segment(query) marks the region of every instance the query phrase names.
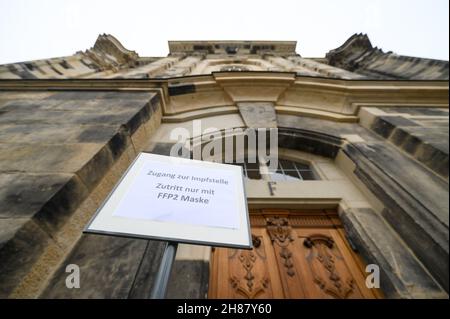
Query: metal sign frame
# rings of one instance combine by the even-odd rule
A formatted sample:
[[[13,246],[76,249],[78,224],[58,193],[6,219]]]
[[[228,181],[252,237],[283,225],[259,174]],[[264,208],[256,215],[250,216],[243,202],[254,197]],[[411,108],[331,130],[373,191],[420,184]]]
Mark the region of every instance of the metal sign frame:
[[[252,242],[250,226],[250,219],[248,211],[247,199],[245,189],[245,182],[242,167],[238,166],[234,166],[240,168],[241,172],[241,180],[243,193],[245,214],[246,225],[244,225],[245,230],[240,230],[246,232],[248,236],[248,245],[235,244],[225,243],[217,241],[201,240],[189,239],[166,236],[156,236],[130,233],[126,232],[112,231],[107,231],[95,229],[90,229],[90,227],[102,211],[104,207],[115,193],[117,189],[122,183],[136,163],[140,159],[142,155],[152,155],[152,156],[172,158],[173,157],[159,155],[150,153],[140,152],[119,180],[88,223],[83,232],[89,234],[106,235],[110,236],[132,238],[173,242],[209,246],[231,248],[248,249],[252,249]],[[205,163],[201,161],[182,159],[183,160]],[[213,226],[208,226],[212,229],[213,229]]]

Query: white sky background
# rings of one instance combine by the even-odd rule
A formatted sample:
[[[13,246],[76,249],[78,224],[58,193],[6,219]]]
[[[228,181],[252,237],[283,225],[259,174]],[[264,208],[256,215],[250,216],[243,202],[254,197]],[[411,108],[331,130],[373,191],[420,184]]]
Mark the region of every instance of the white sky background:
[[[449,0],[274,0],[270,1],[234,0],[219,1],[207,0],[187,0],[183,1],[165,0],[152,1],[146,0],[0,0],[0,64],[70,55],[78,51],[91,48],[100,32],[112,34],[127,48],[135,51],[141,56],[165,56],[168,52],[167,40],[297,40],[297,52],[305,57],[322,57],[330,50],[339,46],[354,33],[367,33],[373,45],[399,54],[449,60]]]

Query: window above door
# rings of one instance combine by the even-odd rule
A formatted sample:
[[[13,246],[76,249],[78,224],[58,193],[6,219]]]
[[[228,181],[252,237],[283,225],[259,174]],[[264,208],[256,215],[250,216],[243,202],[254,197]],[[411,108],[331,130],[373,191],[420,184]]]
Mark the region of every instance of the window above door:
[[[288,181],[311,180],[319,180],[318,176],[314,172],[311,166],[307,164],[285,159],[278,159],[278,166],[276,172],[270,172],[266,164],[256,159],[256,162],[250,163],[246,157],[244,163],[232,163],[243,167],[243,172],[246,178],[256,180],[264,179],[272,181]]]

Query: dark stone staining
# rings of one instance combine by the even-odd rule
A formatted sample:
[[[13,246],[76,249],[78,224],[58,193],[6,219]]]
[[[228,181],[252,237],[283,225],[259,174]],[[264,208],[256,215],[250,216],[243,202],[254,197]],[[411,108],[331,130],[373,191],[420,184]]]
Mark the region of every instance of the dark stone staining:
[[[19,143],[8,144],[0,144],[0,171],[7,172],[17,171],[31,173],[72,173],[76,172],[86,164],[92,156],[96,154],[101,148],[101,144],[23,144]]]
[[[169,156],[170,156],[170,151],[174,144],[172,143],[156,143],[153,147],[153,148],[150,152],[154,154]]]
[[[273,45],[253,45],[250,50],[250,53],[253,54],[258,54],[259,51],[275,51],[275,46]]]
[[[56,101],[49,101],[29,99],[21,99],[17,100],[12,100],[5,103],[0,107],[1,111],[9,112],[9,114],[5,114],[5,116],[0,117],[1,121],[6,116],[10,116],[16,113],[21,116],[25,115],[20,112],[29,113],[36,113],[37,111],[41,112],[43,110],[51,110],[56,104],[60,104]],[[9,117],[10,120],[15,120],[15,118]],[[16,118],[20,122],[20,117],[18,116]]]
[[[409,135],[408,132],[401,128],[398,128],[394,130],[392,135],[390,137],[391,142],[400,147],[404,144]]]
[[[430,211],[431,215],[436,217],[443,223],[448,224],[448,214],[446,211],[449,207],[448,201],[444,200],[448,197],[448,183],[434,174],[410,157],[397,151],[394,146],[381,142],[377,143],[361,143],[350,145],[344,148],[344,152],[359,166],[366,165],[364,168],[369,169],[372,174],[377,173],[379,178],[383,178],[390,185],[395,182],[397,185],[401,185],[402,190],[412,195],[412,203],[416,203],[417,200]],[[370,175],[375,178],[377,175]]]
[[[321,134],[325,136],[333,137],[335,139],[339,139],[339,136],[343,134],[357,134],[365,138],[365,140],[370,141],[374,140],[379,142],[379,138],[372,134],[368,134],[367,130],[359,125],[354,123],[340,123],[313,118],[300,117],[289,115],[281,115],[277,114],[277,122],[279,127],[291,128],[296,129],[313,132],[317,134]]]
[[[333,158],[336,156],[340,148],[341,140],[338,138],[328,135],[302,130],[279,127],[278,132],[278,141],[279,147],[303,151],[322,156]]]
[[[105,94],[105,92],[99,91],[66,91],[62,92],[57,92],[46,98],[48,100],[60,100],[64,101],[75,100],[87,100],[102,99]]]
[[[89,125],[85,125],[76,137],[75,136],[74,142],[85,143],[100,143],[106,141],[113,136],[112,140],[117,135],[125,134],[122,126],[117,133],[117,127],[114,125],[104,125],[100,126],[100,125],[93,126]],[[119,147],[121,143],[113,143]]]
[[[390,116],[388,117],[377,117],[372,125],[371,129],[375,132],[381,136],[385,138],[389,138],[396,126],[417,126],[417,124],[409,120],[402,117],[396,116]]]
[[[17,172],[18,173],[0,173],[0,218],[29,218],[36,214],[46,202],[50,201],[70,180],[74,176],[69,174],[48,174],[44,173],[40,174],[34,173],[30,174]],[[5,229],[1,229],[3,232]]]
[[[384,205],[383,216],[396,231],[447,292],[448,290],[448,263],[442,263],[442,260],[448,260],[448,184],[427,170],[410,158],[397,151],[390,145],[381,143],[377,144],[372,143],[367,145],[356,144],[347,146],[344,151],[354,162],[357,166],[355,174]]]
[[[170,96],[174,96],[186,94],[195,93],[196,91],[195,85],[193,84],[186,84],[184,85],[172,85],[168,87],[169,94]]]
[[[103,71],[101,70],[103,69],[91,61],[89,61],[89,62],[82,58],[82,59],[79,60],[80,62],[81,63],[87,67],[96,71],[97,72]]]
[[[397,112],[421,117],[416,119],[410,119],[397,115],[377,117],[370,128],[379,135],[385,138],[445,179],[448,179],[448,111],[440,110],[431,110],[427,108],[418,108],[414,109],[404,108],[386,108],[387,112]],[[441,117],[437,119],[426,119],[427,116]]]
[[[147,102],[127,123],[125,125],[129,131],[132,136],[137,130],[140,126],[149,120],[151,115],[153,112],[150,103]]]
[[[158,98],[152,93],[93,92],[73,91],[52,94],[49,98],[28,100],[13,101],[0,106],[3,113],[0,117],[0,201],[0,292],[6,297],[22,279],[47,244],[54,232],[60,229],[130,144],[130,134],[139,128],[159,107]]]
[[[212,54],[214,53],[214,49],[212,45],[194,45],[193,48],[194,51],[205,51],[210,54]]]
[[[20,64],[14,65],[15,64],[11,64],[7,66],[9,71],[14,74],[18,76],[22,79],[36,79],[37,77],[32,73]]]
[[[388,108],[383,108],[383,112],[388,113],[402,113],[415,116],[448,116],[449,114],[448,110],[444,109],[436,108],[422,108],[413,107],[415,108],[409,107],[386,107]]]
[[[62,76],[64,74],[61,72],[57,69],[55,67],[50,61],[46,61],[51,70],[57,74]]]
[[[416,154],[418,160],[423,163],[437,173],[442,176],[448,178],[449,174],[449,160],[448,151],[446,152],[443,151],[430,144],[426,143],[421,143],[418,148]]]
[[[93,298],[144,299],[149,298],[162,255],[165,242],[94,235],[84,235],[77,245],[55,273],[45,290],[39,298]],[[80,268],[80,289],[67,289],[65,285],[66,274],[65,267],[69,264],[77,264]]]
[[[24,63],[25,67],[30,71],[34,71],[35,67],[34,67],[33,63]]]
[[[448,80],[449,76],[449,66],[448,61],[435,60],[431,59],[412,57],[398,55],[391,52],[384,52],[377,47],[373,47],[367,35],[363,34],[354,34],[340,47],[330,51],[326,55],[329,64],[340,68],[366,76],[372,79],[423,80]]]
[[[73,68],[66,60],[62,60],[59,64],[65,69],[71,69]]]
[[[150,102],[151,110],[151,114],[155,113],[158,109],[160,106],[160,99],[159,95],[155,95],[151,98]]]
[[[333,158],[336,156],[342,145],[342,139],[339,137],[344,134],[359,134],[366,142],[376,142],[381,140],[375,135],[370,133],[368,130],[357,124],[351,123],[338,123],[319,119],[298,117],[289,115],[277,115],[277,120],[279,131],[279,146],[285,148],[290,148],[308,152],[326,157]]]
[[[80,97],[81,101],[73,98],[75,95],[63,93],[66,96],[55,96],[54,99],[70,99],[60,105],[51,112],[46,112],[46,117],[51,118],[53,122],[62,122],[66,123],[98,125],[100,122],[104,125],[119,125],[123,124],[128,130],[131,135],[144,123],[149,120],[150,116],[154,113],[159,106],[157,97],[147,94],[147,99],[128,99],[119,95],[113,100],[112,96],[100,93],[88,92],[85,97]],[[68,118],[67,113],[61,112],[61,110],[73,111]],[[101,112],[98,111],[98,103],[103,103]],[[86,99],[89,101],[82,102]]]
[[[135,260],[140,263],[140,265],[137,273],[136,273],[132,288],[129,293],[128,298],[135,299],[149,298],[152,290],[156,274],[158,270],[165,246],[165,242],[149,240],[143,257],[141,260]],[[175,280],[171,277],[169,282]]]
[[[81,168],[77,172],[77,174],[90,191],[92,191],[106,174],[112,166],[114,164],[114,160],[110,151],[110,147],[104,146]]]
[[[177,144],[171,143],[155,143],[152,145],[150,145],[149,149],[145,150],[146,152],[161,155],[167,156],[171,156],[171,152],[172,148]],[[190,159],[193,157],[192,152],[190,152],[184,148],[185,147],[180,148],[177,146],[178,153],[173,155],[176,157],[182,157],[182,153],[188,154]]]
[[[77,124],[94,124],[103,123],[109,125],[125,125],[131,136],[144,123],[148,121],[151,115],[156,111],[159,106],[159,99],[153,94],[146,93],[146,98],[139,98],[140,94],[137,96],[130,96],[126,92],[123,96],[116,92],[116,99],[112,93],[88,92],[82,97],[78,97],[76,92],[67,92],[58,94],[50,100],[59,99],[68,100],[71,102],[66,102],[58,108],[66,107],[65,109],[73,111],[68,118],[64,113],[57,110],[45,114],[47,118],[51,117],[53,121],[69,122]],[[98,112],[98,104],[103,100],[102,112]],[[69,104],[73,102],[73,107]],[[89,100],[84,103],[83,100]]]
[[[226,53],[230,55],[233,55],[237,53],[238,51],[238,47],[234,46],[227,46],[225,49]]]
[[[14,234],[11,234],[9,239],[2,242],[0,246],[0,298],[7,298],[11,293],[23,279],[36,260],[40,257],[40,255],[46,246],[51,240],[50,236],[38,225],[31,219],[6,219],[0,218],[0,235],[12,228],[15,229]]]
[[[123,125],[116,134],[112,137],[108,143],[108,146],[110,150],[113,160],[114,161],[116,161],[129,146],[131,146],[131,138],[129,134],[129,132]]]
[[[404,244],[397,240],[397,235],[386,224],[379,215],[369,208],[361,208],[343,211],[340,215],[342,221],[347,235],[367,264],[377,264],[380,268],[380,286],[386,298],[446,298],[446,293],[436,284],[434,280],[417,260],[416,258]]]
[[[51,279],[45,290],[39,298],[116,298],[121,299],[128,298],[132,292],[136,277],[140,269],[142,261],[149,243],[145,240],[123,238],[98,235],[83,235],[83,236],[69,255],[64,261]],[[65,282],[67,275],[64,268],[69,264],[77,264],[80,268],[80,289],[67,289]],[[144,298],[142,295],[137,298]]]
[[[408,153],[412,155],[414,155],[418,147],[421,142],[421,140],[414,136],[410,135],[405,141],[403,145],[403,149]]]
[[[400,126],[404,126],[409,127],[418,126],[418,124],[411,120],[401,116],[386,116],[388,117],[383,117],[383,119],[391,124],[396,127]]]
[[[209,277],[209,263],[201,260],[176,260],[173,267],[167,293],[167,299],[205,299],[207,296]]]
[[[34,71],[38,71],[40,74],[45,75],[46,75],[46,72],[41,68],[40,68],[38,64],[34,62],[30,62],[26,63],[21,64],[26,67],[26,69],[32,72]]]
[[[42,207],[33,217],[44,230],[50,234],[60,229],[60,227],[64,225],[67,220],[80,204],[86,199],[90,192],[77,176],[73,176],[48,202],[44,203]]]
[[[155,93],[145,92],[125,92],[115,91],[112,91],[108,92],[104,92],[101,96],[102,99],[118,99],[124,101],[128,101],[131,103],[135,103],[139,101],[142,102],[145,100],[145,103],[156,98],[157,99],[156,95]]]
[[[154,93],[144,92],[131,92],[109,91],[94,91],[96,90],[88,91],[81,91],[76,90],[72,91],[67,91],[55,93],[45,99],[52,100],[66,100],[64,101],[73,100],[93,100],[100,99],[102,100],[109,99],[132,101],[136,102],[140,100],[146,100],[146,102],[153,98],[155,95]]]

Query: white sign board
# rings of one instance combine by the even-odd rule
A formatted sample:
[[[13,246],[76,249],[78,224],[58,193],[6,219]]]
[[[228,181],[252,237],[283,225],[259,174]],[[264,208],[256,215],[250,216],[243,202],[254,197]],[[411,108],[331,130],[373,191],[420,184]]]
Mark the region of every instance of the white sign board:
[[[251,248],[251,238],[242,171],[240,166],[229,165],[144,153],[140,153],[85,229],[87,233],[107,234],[121,236],[164,240],[216,246]]]

